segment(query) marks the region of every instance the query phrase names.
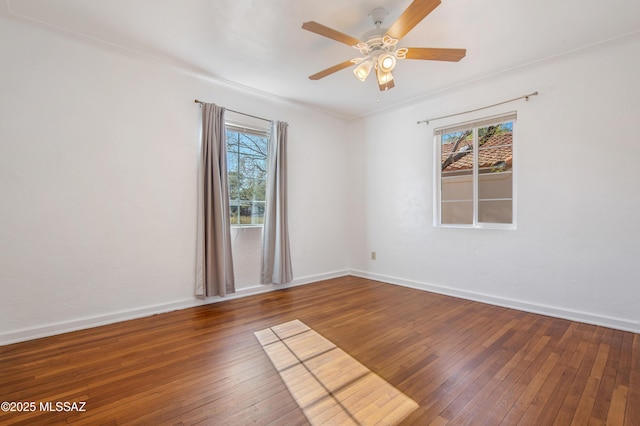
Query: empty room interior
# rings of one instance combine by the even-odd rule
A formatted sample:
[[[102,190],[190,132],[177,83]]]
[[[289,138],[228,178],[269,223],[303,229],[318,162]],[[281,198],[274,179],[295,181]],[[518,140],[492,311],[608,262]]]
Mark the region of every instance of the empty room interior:
[[[198,425],[374,425],[640,425],[640,176],[640,4],[637,0],[491,1],[447,0],[260,1],[240,0],[5,0],[0,11],[0,424]]]

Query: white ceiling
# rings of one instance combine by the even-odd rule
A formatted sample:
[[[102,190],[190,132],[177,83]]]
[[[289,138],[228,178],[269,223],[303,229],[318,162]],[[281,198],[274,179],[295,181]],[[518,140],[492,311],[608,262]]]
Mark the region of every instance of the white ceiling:
[[[357,38],[373,27],[368,18],[369,10],[383,6],[389,13],[386,24],[390,25],[410,4],[411,0],[93,0],[7,0],[7,10],[2,14],[34,21],[176,63],[207,75],[321,109],[348,119],[363,116],[388,107],[428,96],[444,89],[607,40],[640,31],[640,0],[445,0],[399,43],[399,47],[446,47],[467,49],[467,56],[458,63],[410,60],[400,61],[394,72],[396,87],[381,94],[373,77],[363,83],[355,79],[349,68],[317,81],[308,80],[309,75],[359,55],[356,49],[301,29],[302,22],[313,20]]]

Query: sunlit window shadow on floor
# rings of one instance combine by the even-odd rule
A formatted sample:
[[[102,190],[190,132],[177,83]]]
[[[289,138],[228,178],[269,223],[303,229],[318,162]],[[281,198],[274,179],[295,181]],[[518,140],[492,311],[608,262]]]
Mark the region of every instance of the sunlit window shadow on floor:
[[[256,336],[292,394],[311,424],[370,425],[376,424],[395,425],[417,408],[419,405],[365,367],[331,342],[298,320],[295,320],[255,332]]]

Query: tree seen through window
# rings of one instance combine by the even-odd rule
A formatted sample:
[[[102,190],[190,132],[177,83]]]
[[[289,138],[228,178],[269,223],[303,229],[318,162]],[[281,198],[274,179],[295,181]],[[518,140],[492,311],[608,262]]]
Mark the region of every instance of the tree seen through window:
[[[227,146],[227,161],[231,225],[260,225],[264,224],[265,193],[267,170],[268,135],[266,133],[227,126],[226,134]]]

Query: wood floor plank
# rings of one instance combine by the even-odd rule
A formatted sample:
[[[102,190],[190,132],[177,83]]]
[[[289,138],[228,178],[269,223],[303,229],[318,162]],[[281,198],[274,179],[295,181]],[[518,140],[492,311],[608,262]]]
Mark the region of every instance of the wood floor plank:
[[[629,369],[620,363],[620,357],[623,340],[622,333],[616,330],[611,330],[612,334],[610,338],[611,342],[610,348],[610,352],[607,358],[602,377],[602,383],[595,398],[594,405],[591,415],[592,417],[591,422],[605,425],[609,408],[611,405],[614,392],[617,386],[616,382],[618,367],[624,368],[626,371],[625,375],[628,376]]]
[[[536,360],[542,348],[539,342],[548,342],[548,336],[524,333],[520,348],[502,367],[494,376],[484,392],[477,396],[477,407],[474,413],[468,413],[467,416],[473,414],[485,424],[498,424],[514,404],[519,395],[514,389],[522,388],[527,382],[525,374],[529,371],[535,370],[531,360]]]
[[[561,340],[559,346],[555,349],[562,354],[558,365],[557,380],[550,380],[547,387],[543,387],[542,393],[536,415],[532,414],[528,415],[529,420],[537,417],[537,421],[541,424],[553,424],[554,421],[564,401],[564,398],[569,391],[571,384],[577,373],[577,369],[570,367],[571,354],[575,352],[578,344],[581,338],[572,332],[572,336],[567,339],[565,335]],[[549,392],[548,398],[543,403],[546,393]],[[569,327],[574,329],[576,327]],[[532,410],[536,408],[532,407]]]
[[[621,364],[629,368],[628,381],[628,390],[624,418],[624,426],[636,425],[640,425],[640,404],[636,403],[640,400],[640,335],[636,334],[631,335],[627,332],[624,337],[623,350],[621,354]],[[624,384],[625,374],[619,374],[620,378],[620,383]],[[623,359],[628,360],[628,363],[623,363]]]
[[[354,414],[335,408],[334,394],[314,393],[314,385],[305,385],[305,403],[312,403],[317,416],[340,424],[373,422],[373,413],[382,406],[391,419],[401,419],[404,401],[376,385],[376,379],[368,379],[365,386],[353,386],[363,372],[379,378],[420,405],[399,423],[403,425],[485,424],[552,425],[640,425],[640,335],[533,314],[353,277],[343,277],[311,284],[0,347],[0,401],[86,401],[86,412],[0,412],[0,425],[141,425],[211,424],[306,425],[310,422],[254,333],[281,324],[299,320],[342,351],[342,356],[328,352],[323,340],[306,353],[311,370],[336,394],[340,392],[357,407]],[[341,375],[328,366],[331,359],[354,374]],[[367,395],[374,401],[362,403]],[[349,364],[348,357],[359,364]]]
[[[574,357],[570,366],[574,367],[578,364],[578,367],[571,386],[565,396],[563,403],[555,420],[554,425],[561,425],[572,424],[574,418],[580,418],[582,414],[577,411],[582,397],[585,392],[591,392],[594,385],[590,385],[590,372],[592,371],[594,363],[596,359],[599,339],[604,331],[604,329],[594,327],[594,338],[591,342],[585,341],[581,342],[581,350],[585,352],[579,357]],[[589,405],[589,412],[592,410]]]
[[[502,421],[502,424],[508,425],[511,424],[518,424],[526,411],[555,366],[559,357],[556,353],[551,353],[539,370],[535,374],[531,380],[527,383],[519,397]]]
[[[607,416],[606,425],[621,425],[625,424],[625,412],[627,402],[628,388],[625,386],[618,386],[614,390]],[[640,419],[636,419],[636,424],[640,423]],[[626,424],[633,424],[630,420]],[[633,417],[629,416],[628,418],[630,419]]]

